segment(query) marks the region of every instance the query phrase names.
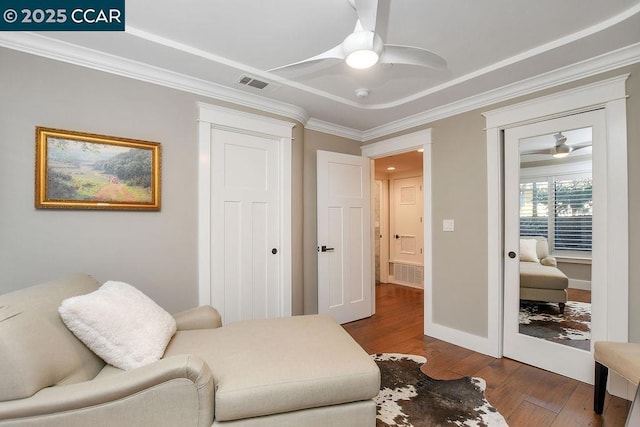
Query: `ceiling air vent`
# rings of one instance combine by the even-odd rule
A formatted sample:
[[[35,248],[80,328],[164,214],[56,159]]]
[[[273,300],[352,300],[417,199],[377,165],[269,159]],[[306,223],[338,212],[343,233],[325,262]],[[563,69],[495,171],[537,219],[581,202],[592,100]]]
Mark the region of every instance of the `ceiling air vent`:
[[[258,90],[268,92],[272,92],[279,88],[280,86],[271,82],[266,82],[246,75],[242,75],[237,81],[237,83],[243,86],[248,86]]]

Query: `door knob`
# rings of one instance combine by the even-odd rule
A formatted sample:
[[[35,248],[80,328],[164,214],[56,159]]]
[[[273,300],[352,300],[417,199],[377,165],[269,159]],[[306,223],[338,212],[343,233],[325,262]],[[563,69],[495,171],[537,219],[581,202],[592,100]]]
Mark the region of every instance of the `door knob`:
[[[514,259],[516,257],[516,253],[513,251],[512,251],[508,252],[508,254],[509,258]]]
[[[334,248],[325,246],[324,244],[322,247],[321,245],[321,252],[330,252],[334,251]]]
[[[274,247],[271,251],[271,253],[275,255],[276,253],[277,255],[278,250],[275,248]]]
[[[395,236],[395,239],[400,239],[400,237],[397,233]]]

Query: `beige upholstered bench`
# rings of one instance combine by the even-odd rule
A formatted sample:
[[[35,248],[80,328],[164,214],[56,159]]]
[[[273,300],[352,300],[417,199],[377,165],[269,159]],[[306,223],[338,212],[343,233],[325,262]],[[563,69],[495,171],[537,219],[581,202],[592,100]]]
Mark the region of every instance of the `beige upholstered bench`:
[[[602,414],[604,407],[604,403],[608,373],[609,368],[636,386],[640,383],[640,343],[626,343],[601,341],[594,344],[595,373],[594,396],[594,412],[597,414]]]
[[[567,298],[568,278],[561,270],[557,268],[557,260],[549,254],[549,249],[547,239],[540,236],[528,238],[521,238],[520,247],[520,299],[523,300],[558,303],[560,313],[563,313]],[[525,248],[527,241],[531,241],[535,239],[535,244],[529,250],[527,255]]]

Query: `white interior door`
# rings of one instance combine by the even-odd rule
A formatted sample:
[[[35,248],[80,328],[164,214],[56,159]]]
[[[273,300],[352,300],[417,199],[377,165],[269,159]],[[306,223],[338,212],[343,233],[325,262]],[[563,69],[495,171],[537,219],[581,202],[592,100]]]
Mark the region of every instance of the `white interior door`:
[[[282,315],[280,288],[280,193],[278,144],[272,138],[218,129],[211,129],[211,160],[212,164],[211,181],[212,194],[211,229],[212,301],[221,312],[225,323],[242,320],[277,317]]]
[[[591,351],[586,351],[519,333],[520,281],[519,243],[520,235],[520,142],[525,139],[541,135],[553,134],[562,131],[592,127],[593,164],[593,199],[592,300],[592,313],[591,350],[595,341],[605,339],[606,335],[607,303],[606,284],[602,274],[603,265],[606,265],[606,227],[597,226],[606,220],[606,198],[604,188],[606,188],[606,139],[603,110],[594,111],[513,128],[505,130],[505,200],[504,315],[503,352],[505,356],[588,383],[593,384],[593,357]]]
[[[392,180],[391,229],[391,262],[423,266],[423,240],[422,207],[423,203],[422,186],[422,176],[417,177],[403,178]]]
[[[373,284],[372,273],[371,227],[370,160],[364,157],[321,151],[317,151],[317,160],[318,286],[318,312],[331,316],[341,323],[345,323],[371,316],[373,312],[372,303]]]

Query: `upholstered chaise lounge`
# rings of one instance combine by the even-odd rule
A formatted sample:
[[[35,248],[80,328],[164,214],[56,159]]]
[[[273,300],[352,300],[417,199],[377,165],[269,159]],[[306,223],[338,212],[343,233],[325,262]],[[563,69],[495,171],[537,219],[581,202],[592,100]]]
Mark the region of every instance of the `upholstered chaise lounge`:
[[[567,298],[568,278],[562,271],[557,268],[557,260],[549,255],[549,249],[547,239],[543,237],[537,237],[533,238],[520,238],[520,300],[523,300],[558,303],[560,312],[563,313]]]
[[[66,279],[50,282],[0,296],[0,426],[212,426],[375,426],[375,404],[371,399],[379,392],[380,374],[376,365],[358,344],[331,318],[316,315],[240,322],[223,326],[216,310],[210,307],[200,307],[175,315],[176,332],[171,338],[161,359],[137,368],[123,370],[107,364],[72,333],[62,320],[58,310],[62,301],[77,295],[93,294],[101,285],[88,275],[77,275]]]

